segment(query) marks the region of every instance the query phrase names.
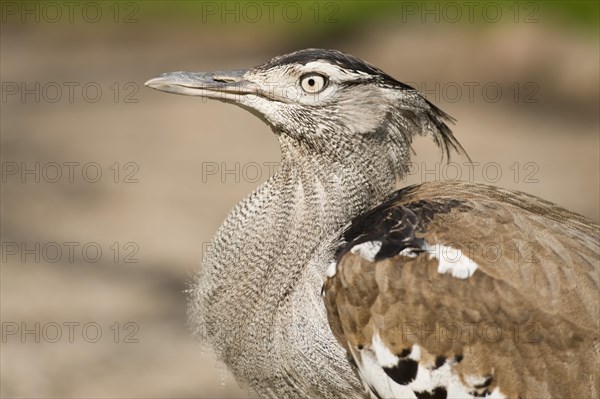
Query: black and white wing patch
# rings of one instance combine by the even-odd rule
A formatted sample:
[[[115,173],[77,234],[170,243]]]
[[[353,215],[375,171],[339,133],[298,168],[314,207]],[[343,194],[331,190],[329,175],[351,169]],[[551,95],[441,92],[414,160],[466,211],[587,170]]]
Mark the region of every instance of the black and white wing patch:
[[[508,196],[506,191],[484,186],[470,186],[433,183],[400,190],[387,202],[357,218],[343,235],[346,243],[338,252],[337,261],[330,266],[324,286],[324,296],[332,332],[355,361],[359,377],[375,398],[491,398],[594,397],[600,393],[597,367],[600,363],[598,318],[599,314],[598,225],[536,198],[519,193]],[[557,249],[571,253],[563,256],[556,256]],[[498,249],[494,254],[485,251],[490,248]]]

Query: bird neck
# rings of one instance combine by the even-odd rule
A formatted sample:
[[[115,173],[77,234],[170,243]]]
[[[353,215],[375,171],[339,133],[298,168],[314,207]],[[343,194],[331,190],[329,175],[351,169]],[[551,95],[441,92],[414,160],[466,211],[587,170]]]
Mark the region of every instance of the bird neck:
[[[395,185],[395,165],[386,157],[382,157],[378,143],[366,140],[354,143],[338,143],[335,150],[324,151],[322,146],[319,151],[315,151],[315,146],[308,142],[300,141],[286,135],[280,135],[279,139],[282,155],[281,168],[273,180],[272,188],[277,191],[280,186],[303,188],[304,197],[317,197],[322,208],[336,209],[339,222],[343,225],[360,212],[372,206],[389,194]],[[329,148],[334,146],[324,146]]]
[[[209,328],[208,335],[218,355],[234,369],[240,353],[255,353],[254,345],[265,345],[269,340],[256,334],[269,334],[278,324],[275,319],[287,309],[307,307],[304,312],[314,314],[322,328],[327,328],[324,308],[319,296],[326,266],[332,259],[334,247],[342,228],[355,216],[379,203],[395,187],[395,174],[390,161],[377,156],[376,149],[366,144],[360,158],[350,153],[342,156],[312,152],[306,145],[284,135],[279,135],[282,152],[281,168],[273,176],[234,208],[216,234],[205,257],[201,273],[192,289],[191,314],[198,330]],[[330,336],[326,329],[324,336]]]

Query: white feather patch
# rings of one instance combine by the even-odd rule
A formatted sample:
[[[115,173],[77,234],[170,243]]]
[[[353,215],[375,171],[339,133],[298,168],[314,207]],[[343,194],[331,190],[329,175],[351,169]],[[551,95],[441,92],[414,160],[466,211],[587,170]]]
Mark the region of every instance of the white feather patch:
[[[398,255],[403,256],[410,258],[415,258],[419,254],[415,253],[415,252],[414,248],[406,247],[408,248],[405,248],[401,251],[398,254]]]
[[[358,356],[352,348],[351,344],[349,344],[353,356],[357,363],[361,379],[382,398],[417,398],[412,390],[406,386],[399,385],[388,376],[378,362],[376,355],[372,350],[366,349],[362,351]]]
[[[488,399],[507,399],[507,396],[505,395],[501,392],[500,391],[498,387],[497,387],[487,396],[485,397]]]
[[[432,382],[432,372],[428,369],[419,364],[416,377],[413,381],[408,384],[408,387],[412,389],[415,392],[420,392],[431,391],[435,388]]]
[[[469,375],[464,375],[463,377],[465,382],[469,385],[474,386],[483,384],[486,380],[488,378],[484,377]]]
[[[436,244],[432,246],[426,244],[424,249],[429,255],[430,259],[435,258],[439,260],[438,269],[438,273],[443,274],[451,274],[454,278],[465,279],[470,278],[475,273],[478,268],[478,265],[464,254],[460,249],[456,249],[452,247]]]
[[[353,246],[350,251],[353,254],[357,254],[368,261],[373,262],[382,245],[382,241],[369,241]]]
[[[334,277],[337,271],[337,263],[334,261],[330,263],[326,270],[326,276],[330,278]]]
[[[408,357],[409,358],[417,362],[419,362],[421,358],[421,349],[419,345],[415,344],[414,343],[411,349],[411,352]]]
[[[380,366],[385,367],[393,367],[397,365],[400,359],[391,352],[385,345],[381,339],[379,333],[375,332],[373,336],[372,347],[375,353],[378,362]]]

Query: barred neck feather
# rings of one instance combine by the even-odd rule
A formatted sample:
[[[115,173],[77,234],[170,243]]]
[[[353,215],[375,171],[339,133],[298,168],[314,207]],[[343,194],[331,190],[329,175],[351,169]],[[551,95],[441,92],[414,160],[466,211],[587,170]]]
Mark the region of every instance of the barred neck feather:
[[[206,332],[219,357],[232,368],[234,372],[258,389],[270,385],[263,382],[284,369],[308,367],[300,360],[305,356],[322,357],[324,370],[305,370],[307,374],[323,372],[314,379],[331,379],[331,392],[350,388],[357,384],[342,349],[336,343],[329,329],[320,293],[326,266],[333,258],[333,246],[338,238],[338,232],[354,217],[379,202],[393,190],[395,182],[394,164],[388,159],[380,158],[367,163],[350,155],[333,159],[325,154],[309,153],[304,145],[284,134],[279,136],[282,150],[282,165],[277,173],[233,209],[213,239],[195,286],[191,288],[192,301],[190,312],[197,331]],[[291,345],[290,340],[310,342],[310,336],[320,338],[316,345],[299,354],[293,352],[304,344]],[[376,142],[364,141],[364,153],[378,151]],[[274,337],[287,340],[287,345],[277,346],[273,344]],[[253,357],[253,353],[269,353],[264,359]],[[325,357],[334,358],[334,362],[326,361]],[[292,331],[297,337],[287,337]]]

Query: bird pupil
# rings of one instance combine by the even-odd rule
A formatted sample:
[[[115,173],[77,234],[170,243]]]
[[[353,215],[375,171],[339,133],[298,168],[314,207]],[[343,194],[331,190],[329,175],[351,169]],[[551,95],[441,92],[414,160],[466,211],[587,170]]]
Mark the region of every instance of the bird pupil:
[[[312,78],[308,80],[308,84],[311,86],[313,86],[315,83],[314,78],[313,80]]]

